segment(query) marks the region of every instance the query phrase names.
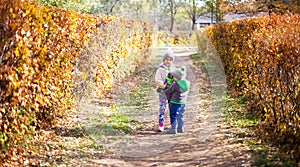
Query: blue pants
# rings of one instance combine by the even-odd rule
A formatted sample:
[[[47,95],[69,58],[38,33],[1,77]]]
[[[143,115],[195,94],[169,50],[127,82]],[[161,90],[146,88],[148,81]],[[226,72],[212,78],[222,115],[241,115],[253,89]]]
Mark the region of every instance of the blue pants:
[[[173,129],[175,130],[178,126],[178,128],[183,128],[184,124],[184,116],[185,108],[185,104],[176,104],[170,103],[170,108],[169,106],[170,112],[170,120],[172,128]]]

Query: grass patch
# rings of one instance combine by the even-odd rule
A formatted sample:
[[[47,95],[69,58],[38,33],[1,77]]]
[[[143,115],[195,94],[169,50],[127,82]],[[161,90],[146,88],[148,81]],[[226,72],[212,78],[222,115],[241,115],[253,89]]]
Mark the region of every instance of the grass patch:
[[[195,64],[196,65],[199,67],[205,67],[205,64],[203,63],[205,63],[200,57],[198,53],[194,54],[191,54],[190,57],[193,61]]]
[[[134,131],[134,129],[132,125],[135,121],[126,116],[122,114],[119,113],[109,119],[108,122],[109,125],[115,129],[116,129],[124,133],[130,133]]]
[[[248,112],[245,107],[245,101],[237,99],[229,98],[227,99],[226,100],[226,110],[225,114],[227,122],[232,125],[243,128],[255,128],[258,123],[256,116],[251,113]]]
[[[113,93],[116,101],[105,108],[105,111],[101,111],[98,116],[94,114],[94,118],[90,118],[90,125],[85,128],[88,133],[93,138],[97,140],[113,136],[115,137],[133,133],[137,130],[142,130],[145,126],[145,122],[138,121],[140,116],[143,117],[150,107],[152,107],[151,102],[150,103],[151,98],[150,94],[155,86],[153,79],[154,77],[155,67],[154,63],[157,63],[159,55],[154,55],[154,61],[150,61],[150,65],[145,65],[140,68],[130,76],[127,77],[123,84],[121,84],[122,91],[119,91],[117,86]],[[110,113],[105,115],[104,113]]]
[[[150,98],[149,97],[148,95],[151,87],[155,86],[154,85],[149,83],[140,83],[137,87],[131,90],[129,96],[129,100],[127,104],[129,106],[135,106],[136,110],[145,110],[147,109],[152,106],[149,103]]]
[[[262,140],[257,136],[255,131],[259,124],[259,120],[252,113],[247,110],[247,99],[243,98],[235,98],[229,97],[226,99],[225,121],[229,126],[234,127],[240,129],[240,131],[235,131],[233,132],[236,137],[236,141],[237,143],[242,140],[246,142],[249,147],[251,148],[252,156],[254,160],[254,166],[262,167],[292,167],[297,166],[297,162],[285,157],[287,157],[280,149]]]

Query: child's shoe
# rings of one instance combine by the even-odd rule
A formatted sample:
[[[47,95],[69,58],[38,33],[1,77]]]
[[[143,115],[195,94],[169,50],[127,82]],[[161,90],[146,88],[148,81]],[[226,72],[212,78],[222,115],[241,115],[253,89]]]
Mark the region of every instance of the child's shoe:
[[[177,132],[177,130],[172,128],[168,130],[167,129],[166,134],[176,134]]]
[[[160,122],[162,123],[159,123],[159,126],[157,131],[159,132],[163,132],[164,130],[164,123]]]
[[[172,124],[170,129],[167,131],[166,130],[166,134],[176,134],[177,132],[177,120],[175,120]]]
[[[164,126],[159,126],[157,130],[159,132],[163,132],[164,130]]]
[[[177,130],[178,133],[184,133],[184,128],[182,127],[178,127]]]

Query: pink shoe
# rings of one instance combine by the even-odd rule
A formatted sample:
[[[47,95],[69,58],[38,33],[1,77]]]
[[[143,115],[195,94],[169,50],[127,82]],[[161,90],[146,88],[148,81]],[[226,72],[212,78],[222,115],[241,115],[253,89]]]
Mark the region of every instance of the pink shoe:
[[[164,123],[160,122],[162,123],[159,123],[159,126],[157,131],[159,132],[163,132],[164,128]]]
[[[159,126],[157,131],[159,132],[163,132],[164,128],[164,126]]]

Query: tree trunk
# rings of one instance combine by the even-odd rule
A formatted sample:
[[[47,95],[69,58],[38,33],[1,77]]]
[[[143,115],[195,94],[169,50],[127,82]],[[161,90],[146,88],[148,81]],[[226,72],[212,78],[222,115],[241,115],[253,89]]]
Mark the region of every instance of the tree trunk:
[[[192,31],[196,30],[195,29],[196,15],[196,7],[195,0],[193,0],[193,6],[192,19]]]
[[[174,0],[170,0],[169,3],[170,11],[170,15],[171,23],[170,25],[168,37],[166,43],[167,48],[169,44],[171,39],[173,28],[175,19],[175,15],[176,11],[175,12],[176,8],[175,10],[175,5],[173,1]]]

